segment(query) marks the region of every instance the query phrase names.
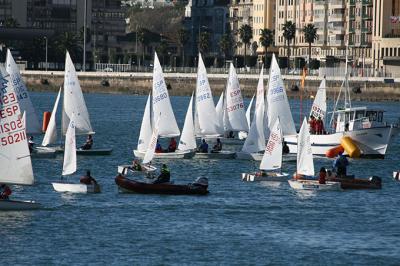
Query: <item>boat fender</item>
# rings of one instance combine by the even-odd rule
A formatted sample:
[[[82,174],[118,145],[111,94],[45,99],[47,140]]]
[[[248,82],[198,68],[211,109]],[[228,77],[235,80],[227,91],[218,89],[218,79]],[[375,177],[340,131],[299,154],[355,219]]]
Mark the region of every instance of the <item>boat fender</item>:
[[[360,157],[361,153],[361,152],[359,148],[352,139],[348,136],[345,136],[341,138],[341,145],[347,153],[351,158],[356,158]]]
[[[381,181],[382,181],[380,177],[376,176],[373,176],[369,178],[370,181],[374,183],[378,183],[377,184],[381,183]]]

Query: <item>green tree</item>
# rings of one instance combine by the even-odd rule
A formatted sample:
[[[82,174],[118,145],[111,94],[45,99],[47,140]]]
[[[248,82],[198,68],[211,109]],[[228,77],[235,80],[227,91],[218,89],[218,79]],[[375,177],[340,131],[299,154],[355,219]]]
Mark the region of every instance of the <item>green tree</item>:
[[[161,40],[157,47],[156,48],[157,53],[162,57],[162,63],[165,67],[166,64],[165,63],[165,55],[167,54],[168,50],[168,43],[165,39],[161,39]]]
[[[204,54],[209,50],[210,46],[210,35],[207,31],[203,31],[202,33],[201,31],[199,38],[199,51],[203,54]]]
[[[251,40],[253,37],[253,30],[251,26],[247,24],[243,24],[239,29],[239,35],[241,40],[244,45],[245,50],[244,59],[245,65],[246,67],[247,59],[247,48],[250,44]]]
[[[181,50],[182,58],[182,62],[181,64],[183,68],[185,64],[185,47],[187,43],[189,40],[189,35],[188,31],[184,28],[180,28],[178,32],[178,40]]]
[[[311,57],[311,50],[312,44],[318,37],[317,33],[317,29],[312,23],[305,25],[302,31],[303,31],[304,35],[305,43],[306,41],[309,45],[308,53],[309,57],[308,62],[309,66],[308,66],[310,69]]]
[[[226,33],[221,38],[219,42],[219,46],[222,53],[223,53],[224,59],[224,67],[226,64],[226,57],[229,53],[231,51],[232,43],[232,39],[230,34]]]
[[[291,54],[290,45],[291,41],[295,38],[296,30],[296,24],[291,21],[286,21],[283,25],[283,36],[285,39],[287,43],[287,52],[288,64],[288,68],[290,68],[290,58]]]
[[[143,64],[145,60],[145,50],[146,46],[148,43],[148,34],[146,29],[144,28],[139,28],[137,32],[138,36],[138,40],[141,44],[142,48],[142,52]]]
[[[14,28],[19,27],[19,25],[18,21],[13,18],[8,18],[3,22],[3,26],[6,28]]]
[[[264,53],[265,59],[264,64],[266,64],[267,60],[267,53],[268,47],[269,47],[273,44],[274,34],[273,30],[267,29],[262,29],[261,32],[259,40],[261,44],[264,47],[265,51],[265,55]]]
[[[58,35],[57,35],[54,41],[54,48],[56,53],[61,54],[65,54],[66,51],[68,51],[72,57],[76,60],[81,57],[81,52],[80,39],[78,35],[76,33],[72,32],[64,32]]]

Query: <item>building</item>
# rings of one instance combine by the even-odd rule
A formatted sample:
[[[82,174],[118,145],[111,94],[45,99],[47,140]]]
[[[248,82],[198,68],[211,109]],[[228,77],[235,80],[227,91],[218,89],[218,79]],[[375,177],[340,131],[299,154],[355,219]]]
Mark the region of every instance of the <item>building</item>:
[[[244,55],[245,49],[240,38],[239,30],[242,26],[246,24],[253,27],[253,0],[232,0],[229,6],[229,22],[234,44],[234,53],[237,55]],[[253,31],[253,40],[254,38],[254,29]],[[253,41],[250,42],[253,43]],[[249,51],[249,49],[246,50]]]
[[[190,38],[186,47],[186,54],[190,56],[196,57],[198,53],[198,42],[201,32],[206,31],[210,34],[210,46],[207,52],[208,55],[215,56],[220,54],[219,41],[221,39],[222,35],[226,33],[228,24],[228,12],[227,3],[223,1],[213,0],[190,0],[185,8],[185,27],[190,33]]]
[[[266,29],[275,30],[275,7],[276,9],[275,2],[277,1],[271,0],[253,0],[253,40],[257,42],[258,49],[257,50],[257,54],[262,56],[265,52],[265,48],[261,45],[260,40],[261,34],[261,30]],[[268,51],[272,51],[275,49],[271,46]]]
[[[372,48],[372,59],[373,67],[381,75],[385,72],[390,72],[398,76],[400,75],[400,5],[400,1],[386,0],[374,0],[373,3],[374,7],[373,12],[374,21],[373,19]]]

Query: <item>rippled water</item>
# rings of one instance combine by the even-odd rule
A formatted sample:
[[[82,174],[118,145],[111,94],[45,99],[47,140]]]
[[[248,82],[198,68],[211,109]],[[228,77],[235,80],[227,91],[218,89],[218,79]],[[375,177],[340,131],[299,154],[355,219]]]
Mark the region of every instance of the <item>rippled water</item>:
[[[211,194],[197,197],[181,196],[136,195],[118,194],[114,179],[117,164],[128,163],[133,159],[132,150],[136,144],[146,97],[138,96],[89,94],[85,96],[95,132],[95,147],[113,147],[113,155],[104,157],[78,157],[78,173],[73,177],[77,177],[89,168],[102,186],[103,193],[95,195],[63,195],[53,191],[50,182],[60,179],[62,158],[32,161],[37,185],[30,187],[14,187],[14,198],[33,199],[42,203],[47,209],[33,212],[0,212],[0,248],[3,264],[62,265],[113,264],[117,265],[160,264],[205,264],[209,265],[226,264],[232,265],[277,264],[347,264],[394,265],[400,263],[400,219],[399,202],[400,184],[391,179],[392,171],[399,168],[400,137],[396,138],[385,160],[365,160],[351,161],[350,171],[361,177],[376,175],[383,177],[383,189],[376,191],[352,191],[311,194],[294,192],[287,184],[243,183],[240,179],[241,172],[254,170],[256,166],[253,162],[231,160],[219,161],[197,161],[193,160],[173,161],[169,163],[174,181],[187,183],[199,176],[209,177]],[[51,110],[56,95],[52,93],[31,93],[34,103],[40,113]],[[182,125],[189,97],[173,97],[172,101],[179,125]],[[386,116],[393,121],[400,117],[399,103],[367,103],[387,110]],[[316,169],[324,165],[331,166],[331,160],[317,159],[314,164]],[[295,119],[298,123],[298,101],[293,101],[292,106]],[[283,166],[289,172],[293,172],[296,166],[292,163]],[[78,142],[83,142],[85,137],[80,137]]]

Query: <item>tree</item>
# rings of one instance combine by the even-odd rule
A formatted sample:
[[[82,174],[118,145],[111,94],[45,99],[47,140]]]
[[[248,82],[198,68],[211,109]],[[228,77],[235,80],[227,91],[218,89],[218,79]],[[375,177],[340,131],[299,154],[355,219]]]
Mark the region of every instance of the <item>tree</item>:
[[[246,57],[247,55],[246,50],[247,48],[250,44],[250,42],[253,37],[253,31],[251,26],[247,24],[243,24],[239,29],[239,35],[241,40],[244,45],[245,51],[244,57],[245,65],[246,67],[246,61],[247,63]]]
[[[156,49],[157,53],[162,57],[162,63],[165,67],[166,64],[165,63],[165,55],[167,54],[168,48],[168,44],[166,40],[165,39],[161,39],[161,40]]]
[[[232,39],[230,35],[231,34],[225,33],[227,34],[222,35],[221,40],[220,38],[219,45],[220,49],[224,56],[224,67],[226,64],[226,59],[227,53],[228,55],[230,51],[232,46]]]
[[[204,54],[209,50],[210,46],[210,35],[207,31],[203,31],[202,33],[201,31],[199,38],[199,51],[203,54]]]
[[[8,18],[3,22],[3,26],[6,28],[14,28],[19,27],[19,25],[18,21],[13,18]]]
[[[178,40],[181,48],[182,58],[182,67],[184,67],[185,61],[185,46],[187,43],[189,39],[189,35],[187,30],[184,28],[180,28],[178,32]]]
[[[296,24],[291,21],[286,21],[283,25],[283,36],[287,42],[287,52],[288,64],[288,68],[290,68],[290,46],[290,42],[295,38],[296,28]]]
[[[54,46],[56,53],[61,54],[65,54],[66,50],[70,53],[71,57],[77,60],[80,58],[81,54],[80,38],[79,37],[76,33],[67,31],[60,34],[56,36],[56,38],[54,42]]]
[[[138,35],[138,41],[141,43],[142,47],[142,52],[143,64],[145,60],[145,48],[148,42],[148,37],[146,29],[142,28],[139,28],[136,34]]]
[[[311,57],[311,46],[318,37],[317,32],[317,28],[311,23],[304,26],[303,30],[305,41],[306,42],[309,44],[308,54],[309,56],[308,61],[309,67],[310,69]]]
[[[273,30],[267,29],[262,29],[261,32],[259,40],[262,46],[265,50],[265,55],[264,53],[265,59],[264,65],[267,61],[267,53],[268,47],[272,45],[273,44],[274,34]]]

